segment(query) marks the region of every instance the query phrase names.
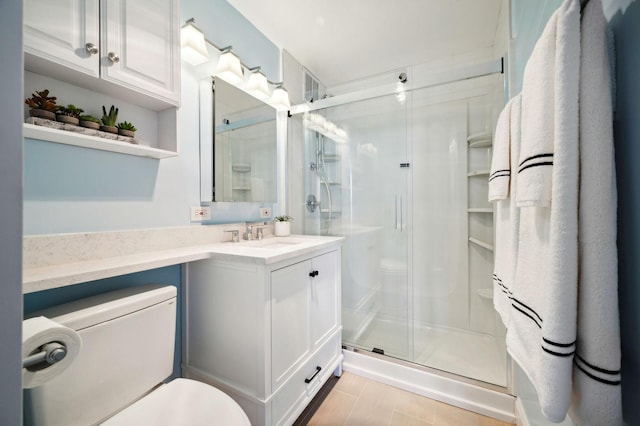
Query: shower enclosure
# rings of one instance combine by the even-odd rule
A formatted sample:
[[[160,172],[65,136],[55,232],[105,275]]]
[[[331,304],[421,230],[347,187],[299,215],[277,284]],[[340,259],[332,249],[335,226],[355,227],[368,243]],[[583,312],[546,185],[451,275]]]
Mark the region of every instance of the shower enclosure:
[[[506,386],[506,355],[504,330],[494,311],[491,298],[493,259],[493,210],[487,199],[487,181],[491,151],[491,134],[497,113],[503,106],[503,79],[500,73],[419,88],[397,83],[398,88],[387,94],[359,92],[359,96],[339,96],[319,102],[291,119],[304,135],[304,195],[299,194],[304,204],[304,233],[345,236],[343,251],[343,342],[346,347],[372,352],[501,386]]]

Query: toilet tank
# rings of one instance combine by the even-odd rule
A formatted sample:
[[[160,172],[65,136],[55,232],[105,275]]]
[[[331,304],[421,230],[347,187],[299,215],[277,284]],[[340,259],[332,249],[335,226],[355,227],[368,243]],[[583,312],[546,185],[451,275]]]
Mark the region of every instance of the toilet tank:
[[[24,390],[25,425],[90,425],[102,421],[139,399],[172,374],[173,365],[176,317],[176,288],[172,286],[148,284],[99,295],[46,309],[33,316],[42,315],[77,331],[82,338],[83,346],[76,360],[61,374],[40,387]]]

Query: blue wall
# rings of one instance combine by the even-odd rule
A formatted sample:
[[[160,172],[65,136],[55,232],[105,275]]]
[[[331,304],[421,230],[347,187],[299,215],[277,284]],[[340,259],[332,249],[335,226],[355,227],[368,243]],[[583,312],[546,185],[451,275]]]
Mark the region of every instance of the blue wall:
[[[636,0],[625,10],[620,9],[610,20],[610,28],[614,31],[616,50],[616,81],[617,87],[615,119],[614,123],[618,196],[619,287],[622,342],[622,383],[624,418],[630,425],[640,420],[640,347],[640,287],[638,283],[640,273],[640,175],[640,0]]]
[[[24,224],[25,235],[116,230],[190,225],[189,207],[200,205],[199,172],[199,126],[198,79],[186,63],[182,70],[182,102],[179,114],[179,157],[157,160],[25,139]],[[220,46],[233,45],[235,53],[249,66],[260,66],[272,81],[280,81],[280,50],[238,12],[224,0],[181,0],[181,22],[193,17],[208,39]],[[227,205],[213,208],[212,224],[248,220],[259,220],[258,205]]]
[[[627,424],[636,424],[640,418],[640,324],[640,287],[637,282],[640,275],[640,195],[640,183],[640,100],[640,0],[603,0],[605,12],[609,20],[609,26],[615,35],[616,57],[616,109],[614,125],[618,192],[618,243],[620,316],[622,347],[622,385],[624,417]],[[512,35],[511,68],[512,96],[521,90],[524,67],[534,45],[549,17],[562,2],[558,0],[512,0]]]
[[[199,205],[199,166],[198,81],[185,65],[182,74],[182,106],[180,110],[179,136],[180,157],[157,160],[27,139],[24,145],[24,235],[77,232],[86,232],[189,225],[189,207]],[[181,0],[182,21],[194,17],[209,39],[220,46],[233,45],[235,53],[249,66],[260,65],[270,79],[277,81],[280,74],[279,49],[224,0]],[[53,305],[124,287],[152,282],[169,284],[178,287],[178,298],[181,292],[181,266],[174,266],[30,294],[24,296],[24,314]],[[245,203],[236,206],[226,203],[221,208],[213,207],[213,223],[252,220],[258,220],[258,208]],[[179,309],[174,374],[179,376],[181,359],[180,313]]]

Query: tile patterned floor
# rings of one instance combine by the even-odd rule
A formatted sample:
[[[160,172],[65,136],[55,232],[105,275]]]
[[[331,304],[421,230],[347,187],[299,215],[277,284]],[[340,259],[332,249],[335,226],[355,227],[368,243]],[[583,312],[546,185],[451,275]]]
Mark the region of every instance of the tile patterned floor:
[[[420,426],[424,425],[441,426],[508,426],[509,424],[433,400],[346,372],[345,371],[307,424],[312,425],[335,426],[343,425],[348,426]]]

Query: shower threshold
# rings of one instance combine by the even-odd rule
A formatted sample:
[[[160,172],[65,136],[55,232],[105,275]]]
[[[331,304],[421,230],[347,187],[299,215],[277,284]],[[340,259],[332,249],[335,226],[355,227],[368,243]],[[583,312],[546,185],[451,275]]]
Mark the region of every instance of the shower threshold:
[[[343,350],[344,357],[343,370],[349,372],[454,406],[511,423],[515,423],[515,397],[508,393],[507,388],[476,380],[399,359],[344,345]]]

